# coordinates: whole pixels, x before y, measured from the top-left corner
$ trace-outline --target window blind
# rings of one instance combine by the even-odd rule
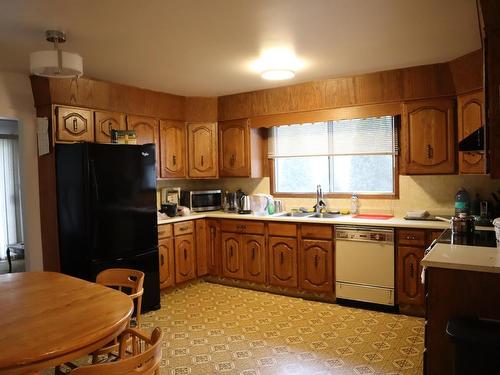
[[[384,116],[362,119],[357,119],[298,124],[275,127],[271,128],[268,154],[269,158],[282,158],[312,156],[370,155],[389,155],[397,153],[397,134],[393,116]]]

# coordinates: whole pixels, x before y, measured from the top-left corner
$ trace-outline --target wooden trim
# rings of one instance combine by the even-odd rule
[[[355,106],[323,110],[299,112],[279,114],[254,117],[249,120],[250,128],[269,128],[274,126],[296,124],[312,122],[330,121],[361,118],[387,116],[394,116],[402,114],[402,102],[359,106]]]

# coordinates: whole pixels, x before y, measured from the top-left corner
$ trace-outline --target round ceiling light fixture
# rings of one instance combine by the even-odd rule
[[[81,56],[75,53],[64,52],[59,48],[59,44],[66,42],[66,36],[64,32],[56,30],[46,30],[46,40],[54,44],[54,50],[48,50],[38,51],[30,53],[30,70],[32,74],[45,77],[58,78],[72,78],[81,76],[83,73],[83,61]]]
[[[294,53],[291,49],[283,48],[271,48],[263,51],[259,59],[252,64],[254,70],[260,73],[262,78],[266,80],[285,80],[294,78],[298,69],[303,65],[296,57]]]
[[[293,70],[285,69],[272,69],[268,70],[265,70],[261,72],[261,76],[263,79],[270,80],[285,80],[290,79],[295,77],[295,73]]]

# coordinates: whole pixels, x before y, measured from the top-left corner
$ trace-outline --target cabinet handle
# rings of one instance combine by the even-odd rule
[[[201,159],[201,166],[204,166],[204,157],[202,154]]]
[[[233,167],[235,163],[235,159],[236,159],[234,154],[232,154],[230,159],[230,163],[231,167]]]
[[[406,239],[409,240],[416,240],[416,237],[414,236],[406,236]]]
[[[255,248],[252,248],[252,260],[255,260],[255,250],[256,252]]]
[[[164,264],[164,256],[162,253],[160,256],[160,261],[162,267]]]
[[[109,122],[108,123],[108,130],[111,136],[112,129],[112,125],[111,121]]]
[[[429,143],[427,146],[427,157],[428,159],[432,159],[433,157],[433,148]]]
[[[410,277],[413,278],[414,276],[414,267],[413,263],[411,264],[410,265]]]
[[[77,119],[75,118],[73,118],[73,131],[76,132],[77,132],[78,128],[77,123]]]
[[[230,258],[234,257],[233,256],[233,248],[234,247],[230,246]]]
[[[284,262],[284,256],[283,252],[280,252],[280,264],[282,265]]]
[[[318,256],[319,255],[315,255],[314,258],[314,265],[316,269],[318,266],[318,261],[319,263]]]
[[[187,257],[187,251],[188,250],[184,249],[184,258],[186,261]]]
[[[184,227],[179,227],[179,231],[184,231],[188,230],[188,227],[186,226]]]
[[[215,264],[215,238],[216,234],[214,226],[210,228],[211,236],[211,263],[213,267]]]
[[[172,157],[173,164],[175,167],[176,163],[176,157],[174,154]]]

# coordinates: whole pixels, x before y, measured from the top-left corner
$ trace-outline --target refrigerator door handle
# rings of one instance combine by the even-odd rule
[[[89,160],[90,168],[91,179],[93,187],[95,199],[97,201],[99,201],[99,194],[98,187],[97,178],[95,170],[95,165],[94,160]]]

